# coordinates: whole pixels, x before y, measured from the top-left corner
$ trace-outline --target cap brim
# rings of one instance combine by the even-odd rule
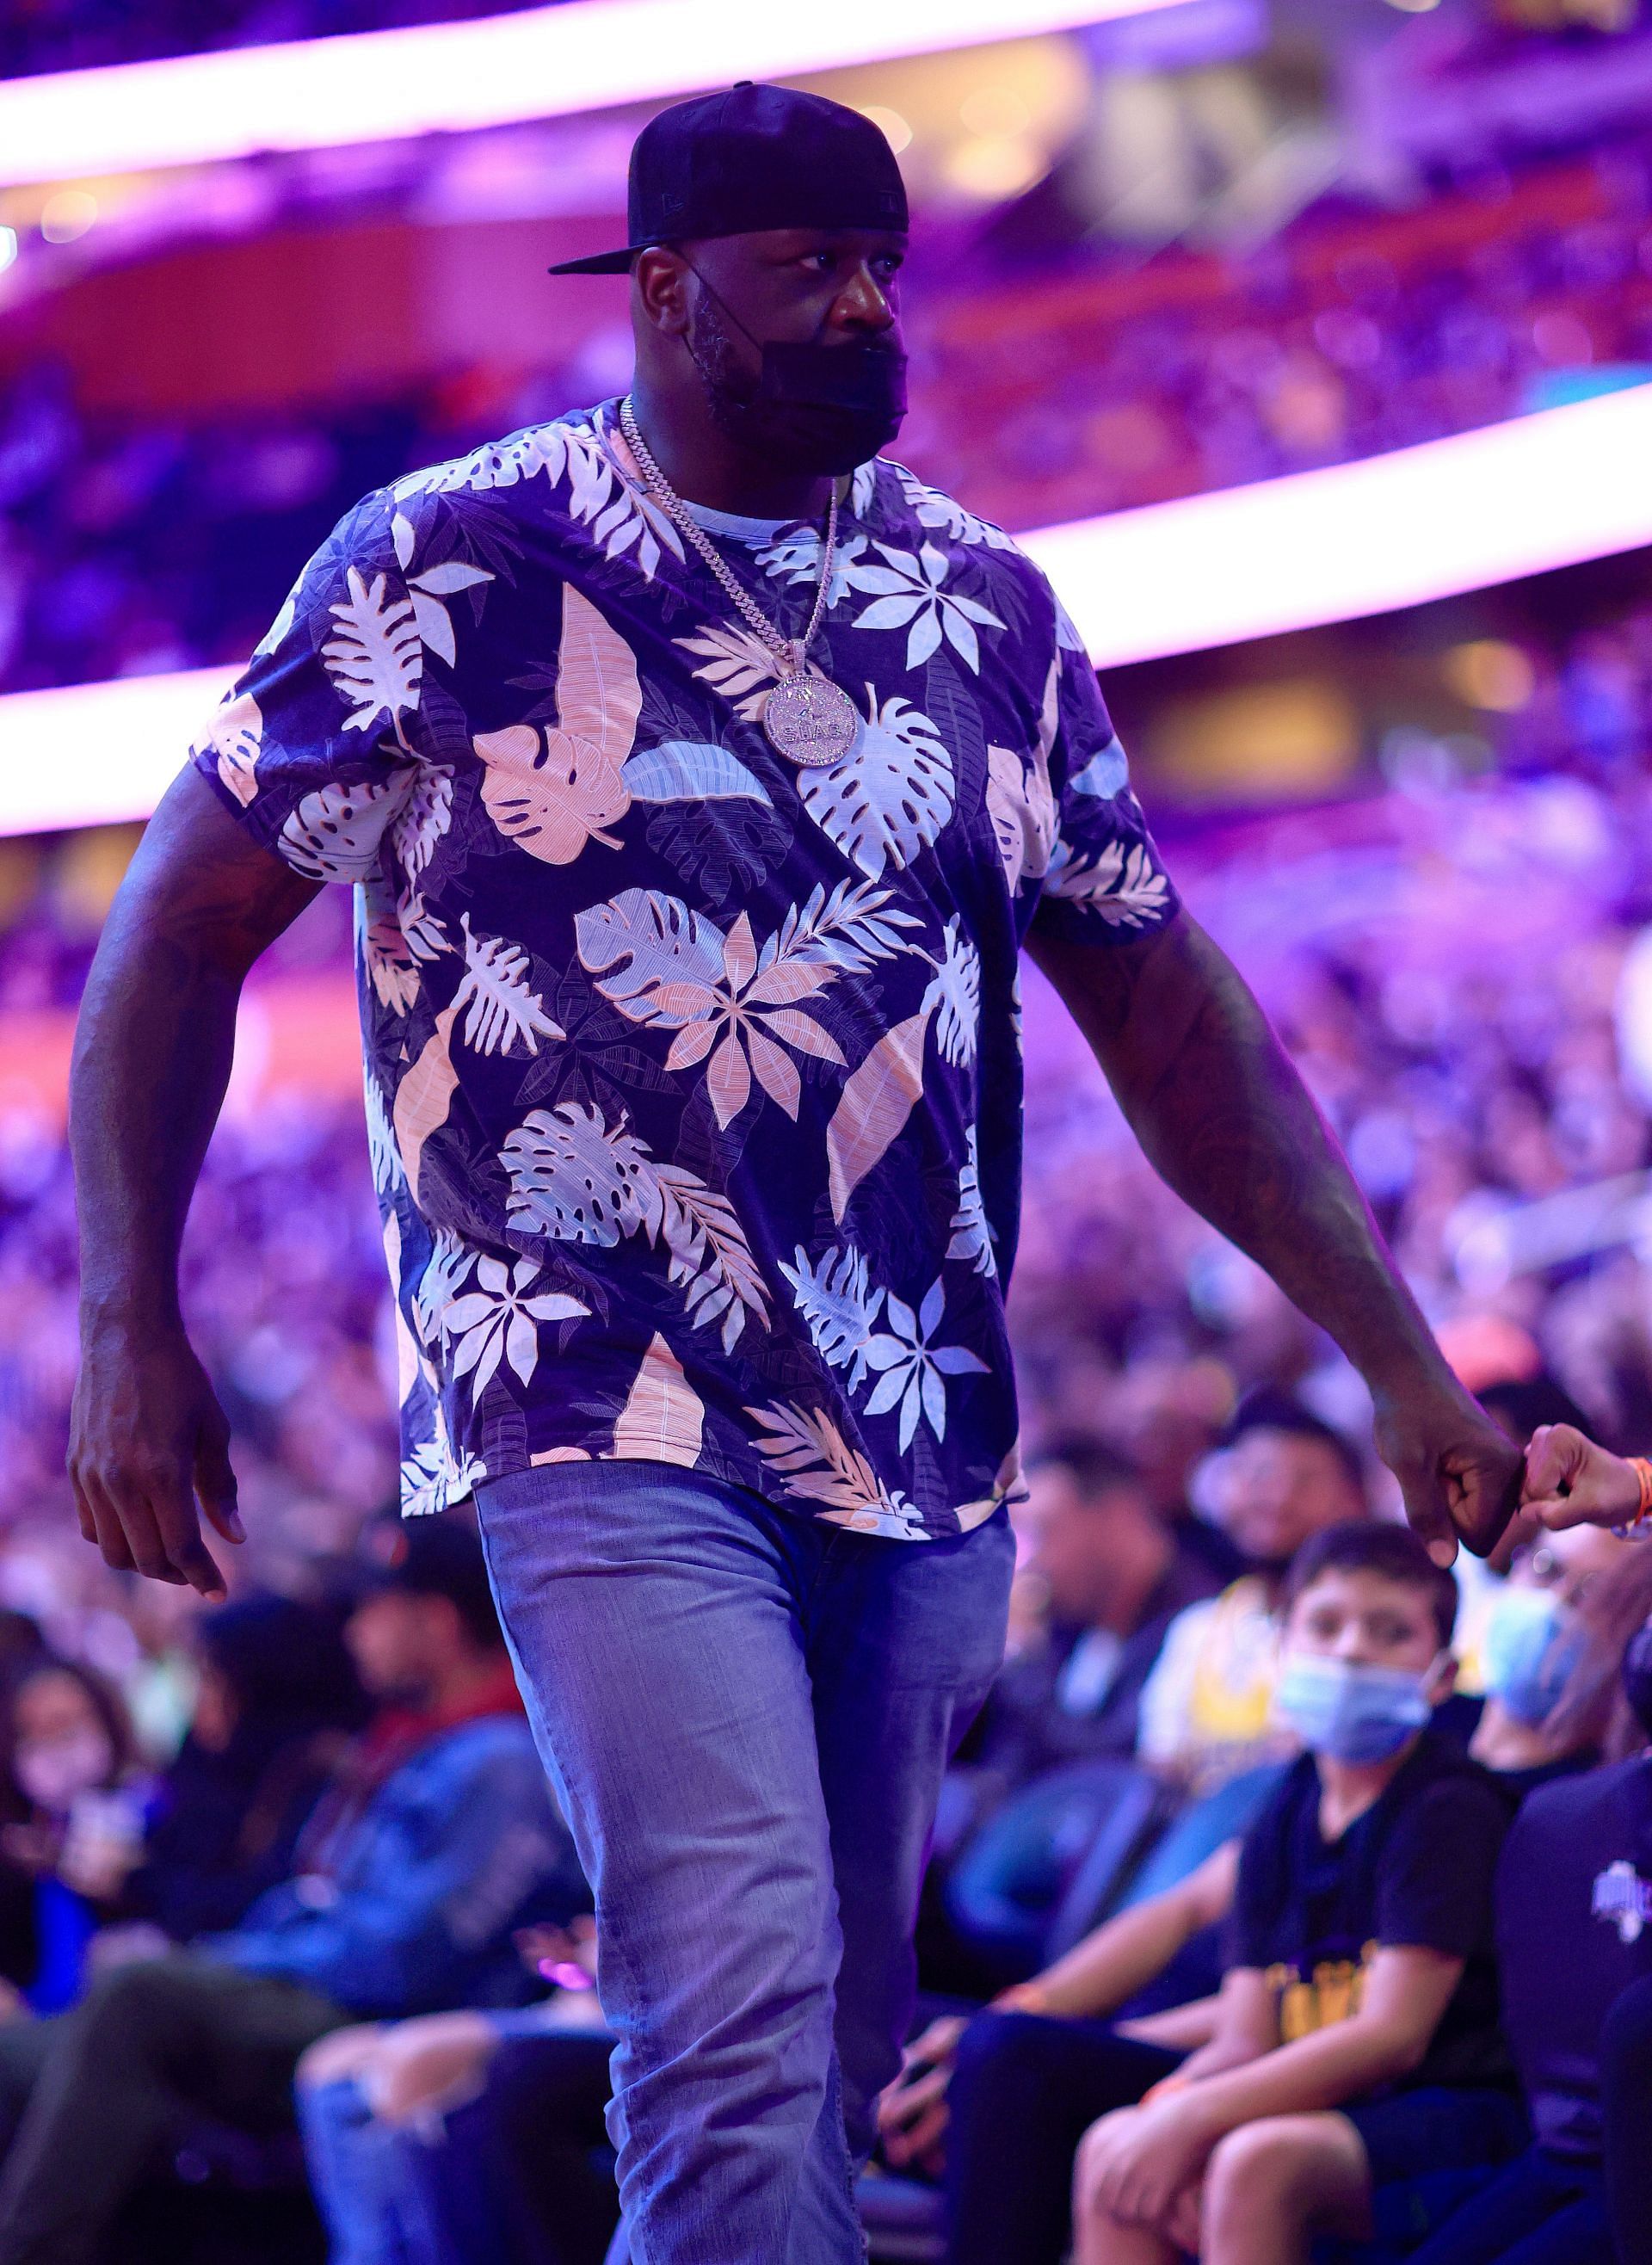
[[[552,275],[581,274],[623,274],[629,273],[633,259],[638,251],[646,247],[636,246],[550,266],[546,272]]]

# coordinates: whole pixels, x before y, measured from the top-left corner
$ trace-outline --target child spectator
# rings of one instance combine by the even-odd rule
[[[1507,1803],[1484,1772],[1424,1727],[1450,1689],[1456,1586],[1406,1530],[1365,1520],[1329,1530],[1304,1545],[1286,1583],[1284,1655],[1275,1704],[1306,1747],[1244,1838],[1228,1971],[1209,2042],[1189,2057],[1153,2039],[1165,2015],[1124,2036],[1091,2023],[1052,2024],[1035,2013],[983,2016],[962,2039],[952,2087],[948,2203],[953,2265],[1057,2265],[1073,2225],[1078,2265],[1153,2265],[1193,2247],[1212,2265],[1305,2259],[1316,2232],[1366,2233],[1373,2188],[1406,2174],[1499,2161],[1518,2149],[1524,2128],[1496,2016],[1490,1883],[1508,1820]],[[1041,2181],[1005,2174],[1039,2153],[1049,2168]],[[1059,2165],[1078,2154],[1072,2220]]]
[[[1260,1391],[1241,1405],[1227,1433],[1219,1464],[1206,1474],[1215,1516],[1248,1568],[1216,1598],[1189,1606],[1172,1623],[1140,1698],[1138,1753],[1143,1761],[1200,1795],[1247,1770],[1293,1752],[1293,1741],[1271,1717],[1283,1584],[1295,1553],[1312,1535],[1368,1512],[1363,1473],[1356,1453],[1338,1433],[1285,1395]]]
[[[1619,2265],[1645,2265],[1652,2248],[1646,2152],[1644,2050],[1625,2056],[1626,2032],[1646,2030],[1643,2007],[1652,1992],[1652,1760],[1644,1752],[1626,1762],[1546,1786],[1529,1796],[1509,1835],[1497,1880],[1497,1928],[1506,2021],[1530,2110],[1535,2144],[1438,2227],[1414,2265],[1610,2265],[1615,2251]],[[1652,1623],[1634,1636],[1623,1660],[1622,1688],[1640,1726],[1652,1737]],[[1603,2152],[1613,2174],[1610,2232]]]

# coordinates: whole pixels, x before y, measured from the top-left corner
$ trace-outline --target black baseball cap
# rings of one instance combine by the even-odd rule
[[[633,148],[629,170],[628,243],[622,249],[551,266],[550,274],[627,273],[637,251],[665,243],[793,227],[907,231],[909,207],[895,155],[880,128],[858,111],[813,94],[748,81],[665,109],[643,129]]]

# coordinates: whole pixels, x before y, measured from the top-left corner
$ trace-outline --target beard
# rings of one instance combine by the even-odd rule
[[[898,348],[863,345],[829,347],[817,343],[773,342],[763,346],[761,372],[751,371],[708,288],[697,300],[688,336],[688,350],[702,381],[715,428],[743,451],[781,472],[808,477],[836,477],[855,470],[895,436],[904,416],[906,355]]]

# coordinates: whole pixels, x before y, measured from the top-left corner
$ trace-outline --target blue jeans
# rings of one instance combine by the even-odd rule
[[[852,2194],[853,2167],[871,2151],[875,2096],[895,2072],[915,1996],[912,1934],[935,1801],[944,1765],[1001,1665],[1014,1548],[1006,1512],[954,1540],[898,1542],[790,1515],[749,1492],[661,1463],[606,1461],[549,1465],[481,1488],[478,1511],[495,1596],[535,1730],[596,1898],[603,2011],[615,2036],[609,2117],[633,2265],[844,2265],[863,2254]]]

